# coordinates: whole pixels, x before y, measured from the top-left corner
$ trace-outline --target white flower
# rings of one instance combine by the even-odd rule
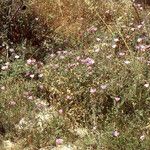
[[[14,49],[12,48],[9,49],[10,52],[14,52]]]
[[[100,38],[96,38],[96,39],[98,42],[102,40]]]
[[[1,69],[3,70],[7,70],[8,68],[8,66],[2,66]]]
[[[31,73],[30,78],[34,78],[34,76],[36,75],[32,74]]]
[[[143,134],[141,137],[140,135],[140,139],[142,142],[145,138],[145,136]]]
[[[107,84],[103,84],[105,85],[101,85],[101,89],[103,89],[103,90],[107,88]]]
[[[125,64],[130,64],[130,61],[124,61]]]
[[[28,98],[29,100],[33,100],[33,96],[29,96]]]
[[[11,64],[8,62],[6,62],[5,65],[8,66]]]
[[[140,29],[142,28],[142,25],[138,25],[137,28]]]
[[[119,54],[120,56],[124,56],[126,54],[124,52],[120,52]]]
[[[142,38],[138,38],[137,41],[138,43],[142,42]]]
[[[145,84],[144,83],[144,87],[148,88],[149,87],[149,83]]]
[[[115,38],[114,41],[117,42],[120,40],[117,38]]]
[[[95,52],[99,52],[100,50],[100,48],[98,48],[93,51]]]
[[[115,97],[115,101],[117,102],[120,101],[120,97]]]
[[[115,44],[113,44],[112,47],[114,49],[118,46]]]
[[[5,86],[3,86],[2,85],[1,90],[5,90]]]
[[[135,28],[131,28],[131,31],[135,31]]]
[[[19,55],[15,55],[16,60],[17,59],[21,57]]]
[[[43,74],[39,74],[38,77],[41,78],[43,77]]]

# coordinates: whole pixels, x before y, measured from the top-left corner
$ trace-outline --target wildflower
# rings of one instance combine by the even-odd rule
[[[67,99],[71,99],[72,97],[68,95],[67,94]]]
[[[100,48],[97,48],[93,51],[95,52],[99,52],[100,50]]]
[[[10,62],[6,62],[5,65],[8,66],[10,65]]]
[[[5,90],[5,86],[3,86],[2,85],[1,90]]]
[[[14,49],[12,48],[9,49],[10,52],[14,52]]]
[[[6,47],[7,51],[9,48],[8,44]]]
[[[146,47],[145,45],[140,45],[140,47],[139,47],[141,51],[145,51]]]
[[[38,77],[41,78],[43,77],[43,74],[39,74]]]
[[[97,128],[97,126],[95,126],[94,125],[93,130],[96,130]]]
[[[5,66],[2,66],[1,69],[3,70],[7,70],[9,68],[6,64]]]
[[[57,112],[59,112],[59,114],[63,114],[63,109],[61,109]]]
[[[34,59],[28,59],[27,62],[28,65],[32,65],[37,61]]]
[[[144,84],[144,87],[148,88],[149,87],[149,83],[145,83],[147,84]]]
[[[45,88],[44,87],[43,85],[39,85],[39,87],[41,90]]]
[[[80,60],[80,56],[78,56],[77,55],[76,60]]]
[[[145,136],[143,135],[142,136],[141,134],[140,139],[142,142],[145,138]]]
[[[32,62],[31,58],[30,60],[29,58],[27,61],[27,64],[31,64]]]
[[[38,17],[34,19],[37,21],[40,19]]]
[[[114,132],[113,130],[113,135],[114,137],[118,137],[120,134],[116,129]]]
[[[125,64],[130,64],[130,61],[124,61]]]
[[[63,144],[63,139],[59,138],[57,139],[56,140],[56,145],[60,145]]]
[[[143,39],[142,38],[138,38],[137,41],[138,43],[142,42]]]
[[[82,61],[87,65],[93,65],[95,62],[93,59],[88,57],[89,58],[87,58],[84,60]]]
[[[32,74],[28,76],[31,76],[29,77],[33,79],[35,75],[33,74]]]
[[[97,40],[98,42],[102,40],[100,38],[96,38],[96,42]]]
[[[101,89],[105,90],[107,88],[107,84],[103,84],[105,85],[101,85]]]
[[[19,55],[15,55],[15,58],[18,59],[21,57]]]
[[[114,49],[118,46],[115,44],[113,44],[112,47]]]
[[[115,101],[117,102],[120,101],[120,97],[115,97]]]
[[[142,25],[138,25],[137,28],[140,29],[142,28]]]
[[[117,38],[115,38],[114,41],[117,42],[120,40]]]
[[[51,54],[50,56],[52,59],[55,55],[56,54]]]
[[[96,92],[96,88],[91,88],[90,90],[90,94],[91,92],[92,94]]]
[[[135,31],[135,28],[131,28],[131,31]]]
[[[29,100],[33,100],[33,96],[29,96],[28,98]]]
[[[124,52],[120,52],[119,55],[120,56],[124,56],[126,54]]]

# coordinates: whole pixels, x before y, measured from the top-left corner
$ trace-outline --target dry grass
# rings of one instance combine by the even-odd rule
[[[128,16],[134,15],[132,13],[133,10],[132,7],[130,0],[125,0],[118,3],[110,0],[106,2],[107,1],[101,0],[98,1],[94,0],[59,0],[55,1],[51,0],[32,0],[30,4],[30,5],[34,12],[38,16],[43,20],[43,22],[49,26],[49,28],[53,28],[57,33],[62,34],[68,37],[72,37],[79,38],[83,33],[87,31],[87,29],[93,25],[97,25],[99,28],[103,28],[103,21],[104,21],[108,24],[114,24],[116,25],[122,21],[128,21]]]

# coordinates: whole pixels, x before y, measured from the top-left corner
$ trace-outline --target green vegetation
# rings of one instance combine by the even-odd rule
[[[0,149],[5,150],[138,150],[149,150],[150,146],[150,60],[150,26],[149,7],[137,4],[133,4],[130,0],[59,0],[26,0],[23,5],[19,0],[11,4],[7,1],[0,0],[0,5],[1,9],[0,16],[0,77]]]

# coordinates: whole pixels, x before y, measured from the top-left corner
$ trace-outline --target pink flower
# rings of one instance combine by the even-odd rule
[[[63,109],[61,109],[57,112],[59,112],[59,114],[63,114]]]
[[[115,97],[115,101],[117,102],[121,100],[120,99],[119,97]]]
[[[32,62],[31,58],[30,60],[29,58],[27,61],[27,64],[31,64]]]
[[[78,56],[77,55],[76,60],[80,60],[80,56]]]
[[[29,96],[28,99],[29,100],[33,100],[33,96]]]
[[[120,134],[116,129],[114,132],[113,130],[113,135],[114,137],[118,137]]]
[[[27,65],[34,65],[36,61],[35,59],[28,59],[27,61]]]
[[[90,91],[90,93],[94,94],[96,92],[96,88],[91,88]]]
[[[89,58],[87,58],[83,61],[88,65],[93,65],[95,62],[93,59],[88,57]]]
[[[63,139],[59,138],[57,139],[56,140],[56,145],[60,145],[63,144]]]

